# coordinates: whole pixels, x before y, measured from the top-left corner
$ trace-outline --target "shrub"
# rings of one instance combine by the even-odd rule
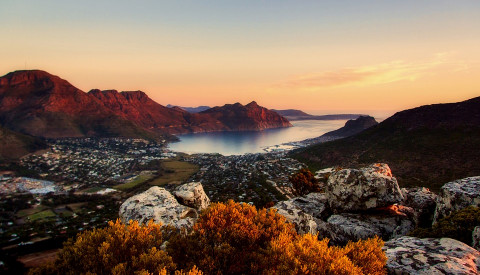
[[[319,192],[320,190],[320,186],[318,181],[310,170],[303,168],[289,178],[289,179],[293,186],[295,195],[302,196],[312,192]]]
[[[421,238],[439,238],[446,237],[458,240],[470,245],[472,244],[472,232],[475,226],[480,225],[480,208],[472,206],[453,212],[449,215],[441,219],[430,228],[417,228],[408,235]]]

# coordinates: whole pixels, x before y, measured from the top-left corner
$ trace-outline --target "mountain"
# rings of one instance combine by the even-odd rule
[[[6,129],[0,126],[0,160],[7,160],[16,159],[22,156],[35,151],[47,148],[47,144],[41,139],[19,133]]]
[[[270,128],[292,127],[291,123],[285,118],[277,113],[266,108],[260,106],[254,101],[246,105],[238,103],[232,104],[227,104],[221,107],[214,107],[198,114],[207,115],[215,118],[223,124],[230,130],[262,130]]]
[[[333,131],[328,132],[321,136],[330,137],[346,137],[354,135],[359,133],[366,129],[378,124],[378,123],[373,117],[369,116],[361,116],[356,119],[348,120],[343,127]]]
[[[301,149],[292,153],[293,157],[305,162],[313,169],[335,166],[353,167],[376,162],[384,162],[389,164],[402,186],[425,186],[437,190],[443,183],[464,177],[480,175],[480,120],[480,96],[463,102],[423,106],[397,113],[379,124],[368,129],[354,136]]]
[[[186,107],[171,105],[169,104],[165,107],[172,108],[176,108],[174,107],[180,108],[190,113],[198,113],[207,110],[211,108],[210,106],[206,106],[190,107]]]
[[[279,110],[272,109],[272,110],[285,117],[289,120],[291,121],[306,120],[340,120],[355,119],[361,116],[365,116],[366,115],[356,114],[342,114],[320,115],[312,115],[304,112],[300,110],[293,109]]]
[[[43,71],[34,70],[12,72],[0,78],[0,124],[9,129],[33,136],[49,138],[76,137],[94,136],[101,137],[112,137],[116,136],[153,139],[166,138],[174,138],[170,134],[198,132],[249,130],[261,130],[271,128],[292,126],[285,118],[256,104],[243,105],[237,104],[213,108],[201,113],[190,113],[178,107],[168,108],[157,103],[151,99],[143,91],[133,91],[119,92],[115,90],[109,90],[101,91],[96,89],[86,93],[73,86],[67,81]]]
[[[18,71],[10,73],[0,78],[0,124],[9,129],[34,136],[50,138],[95,136],[100,137],[110,136],[139,137],[151,139],[158,138],[158,134],[146,130],[104,108],[102,102],[78,89],[65,80],[43,71],[35,70],[28,71]]]

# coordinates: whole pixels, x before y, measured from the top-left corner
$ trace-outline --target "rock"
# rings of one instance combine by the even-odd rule
[[[333,215],[329,217],[326,223],[318,222],[317,224],[317,228],[320,238],[328,237],[334,245],[344,245],[348,240],[357,241],[357,240],[370,238],[376,235],[385,240],[405,235],[415,228],[412,220],[407,216],[402,214],[398,215],[387,213],[375,213],[353,214],[345,213],[337,215]]]
[[[163,188],[155,186],[144,192],[131,197],[124,202],[120,207],[119,215],[123,222],[127,222],[130,220],[136,220],[142,223],[147,223],[151,218],[154,222],[171,225],[177,228],[191,228],[198,216],[197,210],[184,206],[178,203],[174,196],[169,192]]]
[[[428,188],[422,187],[415,187],[411,188],[402,188],[401,190],[404,197],[403,205],[410,207],[415,210],[415,222],[416,226],[421,227],[430,227],[432,224],[435,210],[436,206],[437,195],[429,190]]]
[[[204,191],[202,184],[198,182],[193,182],[184,184],[177,187],[173,193],[176,199],[182,204],[196,209],[200,211],[207,208],[210,204],[210,200]]]
[[[473,244],[472,242],[472,247],[480,251],[480,226],[476,226],[473,231],[472,234]]]
[[[315,220],[312,215],[306,213],[291,200],[286,201],[282,201],[277,203],[273,208],[277,209],[277,212],[285,217],[288,222],[295,224],[296,231],[300,234],[304,234],[308,233],[315,234],[317,233],[317,224]]]
[[[460,210],[469,206],[480,206],[480,176],[475,177],[471,177],[453,181],[448,183],[444,184],[441,189],[440,194],[437,200],[437,205],[434,216],[434,223],[440,219],[450,214],[454,211]]]
[[[328,198],[330,206],[334,211],[341,212],[364,210],[391,205],[403,201],[403,196],[396,179],[392,175],[390,168],[387,164],[381,164],[377,163],[361,169],[343,169],[332,173],[328,180],[325,192]]]
[[[405,236],[385,242],[384,250],[388,259],[386,266],[389,274],[479,274],[480,270],[480,252],[461,242],[450,238],[434,239],[433,238],[421,239],[413,237]]]
[[[330,211],[328,207],[327,197],[322,193],[311,193],[301,197],[297,197],[277,203],[274,207],[278,210],[278,213],[284,215],[288,221],[295,224],[298,233],[301,234],[309,233],[314,234],[317,232],[317,220],[326,219],[329,215]]]

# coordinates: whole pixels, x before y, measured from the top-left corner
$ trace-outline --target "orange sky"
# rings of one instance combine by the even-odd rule
[[[430,103],[459,101],[480,95],[480,1],[404,1],[395,4],[372,0],[361,6],[357,1],[304,1],[301,5],[296,1],[277,1],[275,5],[257,1],[243,1],[237,4],[214,1],[173,3],[169,1],[143,1],[133,4],[128,1],[119,1],[114,3],[89,1],[76,4],[53,1],[6,1],[0,11],[0,75],[19,69],[42,69],[66,79],[85,92],[92,89],[142,90],[159,103],[185,106],[214,105],[237,102],[246,103],[255,100],[261,105],[271,108],[295,108],[305,110],[345,111],[378,110],[395,111]]]

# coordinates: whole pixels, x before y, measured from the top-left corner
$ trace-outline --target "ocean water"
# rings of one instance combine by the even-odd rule
[[[223,155],[236,155],[248,153],[257,153],[262,152],[265,147],[317,137],[325,133],[339,128],[344,126],[346,120],[332,120],[328,121],[314,120],[307,120],[305,121],[292,121],[293,127],[274,129],[270,129],[262,131],[230,132],[218,132],[189,134],[179,135],[180,142],[172,143],[169,146],[171,150],[179,152],[192,153],[219,153]]]

